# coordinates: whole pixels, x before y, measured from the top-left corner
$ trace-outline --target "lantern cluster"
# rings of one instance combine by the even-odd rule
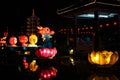
[[[93,26],[88,26],[90,27],[78,27],[77,30],[77,34],[93,34]],[[76,34],[76,30],[73,28],[68,29],[64,28],[63,28],[58,31],[58,32],[62,34]]]
[[[15,37],[17,36],[12,36],[9,38],[9,42],[12,47],[16,47],[18,42],[20,42],[22,47],[37,47],[36,43],[38,42],[38,38],[35,34],[31,34],[28,39],[28,36],[24,35],[19,36],[19,38]],[[29,40],[29,44],[28,42]]]
[[[33,72],[35,72],[38,68],[39,67],[36,62],[36,60],[32,60],[31,62],[27,61],[26,57],[24,57],[23,60],[22,64],[23,62],[23,66],[25,70],[29,70]]]

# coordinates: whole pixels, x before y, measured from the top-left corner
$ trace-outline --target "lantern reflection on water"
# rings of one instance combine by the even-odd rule
[[[56,77],[58,71],[55,67],[51,67],[46,69],[41,69],[39,73],[39,79],[44,79],[42,80],[46,79],[45,80],[47,79],[48,80],[53,77]]]
[[[104,65],[113,65],[118,61],[119,57],[118,53],[116,50],[115,52],[103,50],[104,51],[96,51],[98,52],[93,51],[89,54],[88,55],[88,60],[91,64]]]
[[[36,64],[36,60],[32,60],[32,61],[29,66],[31,72],[32,70],[33,72],[37,70],[38,69],[38,65]]]
[[[90,76],[88,80],[117,80],[119,79],[115,76],[117,75],[112,74],[108,75],[109,74],[94,74]]]

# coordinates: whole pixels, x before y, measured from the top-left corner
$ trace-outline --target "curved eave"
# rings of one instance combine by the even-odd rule
[[[115,13],[116,13],[120,14],[120,5],[116,4],[112,4],[100,2],[92,2],[85,5],[81,6],[71,6],[63,9],[57,10],[57,14],[62,16],[65,17],[74,17],[81,14],[86,13],[98,11],[99,12]]]

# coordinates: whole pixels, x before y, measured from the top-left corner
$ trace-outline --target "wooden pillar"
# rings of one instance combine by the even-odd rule
[[[99,21],[98,12],[96,10],[94,13],[94,37],[93,35],[94,39],[94,45],[93,43],[94,47],[93,45],[94,48],[92,48],[96,51],[98,51],[100,49],[99,46],[99,30],[98,32],[99,25]]]

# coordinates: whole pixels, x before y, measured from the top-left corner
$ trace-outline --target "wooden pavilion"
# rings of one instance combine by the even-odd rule
[[[84,19],[82,18],[90,19],[92,17],[94,24],[93,22],[94,26],[94,34],[95,32],[94,37],[94,50],[98,50],[100,49],[99,42],[100,42],[99,39],[99,34],[98,30],[100,15],[105,15],[101,17],[105,17],[107,18],[111,17],[115,17],[118,16],[116,17],[120,20],[120,16],[119,18],[120,12],[120,1],[118,0],[79,0],[81,1],[75,4],[73,4],[62,9],[58,9],[57,12],[58,15],[62,17],[70,18],[74,18],[75,22],[75,27],[77,30],[77,26],[76,26],[78,22],[76,22],[78,18]],[[120,25],[120,21],[117,22],[119,22],[119,26]]]

